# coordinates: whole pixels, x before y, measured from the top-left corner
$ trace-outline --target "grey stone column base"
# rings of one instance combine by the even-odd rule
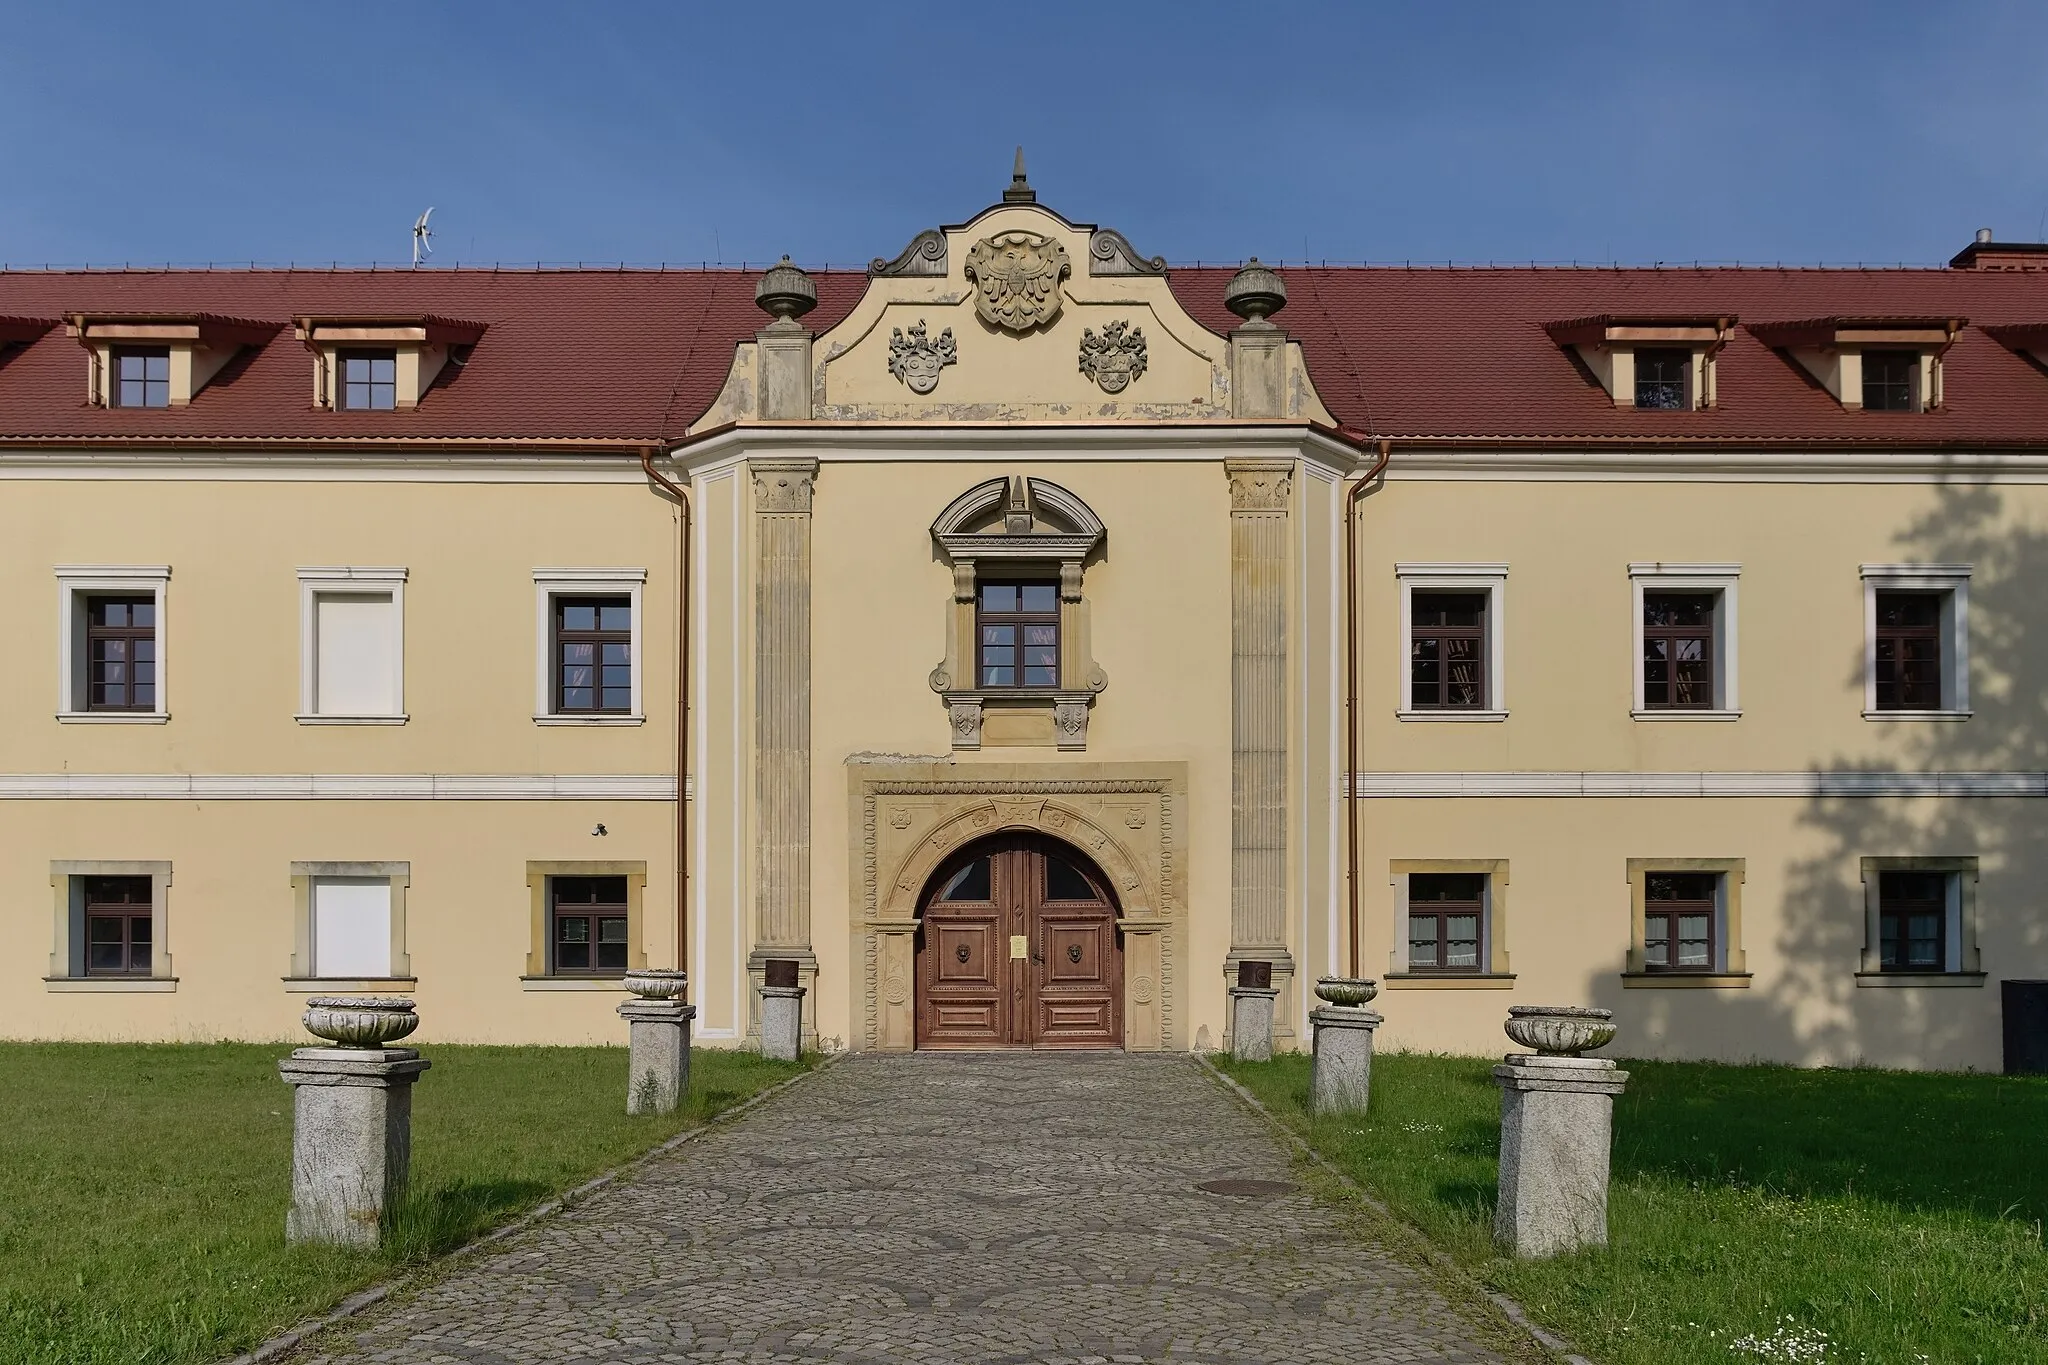
[[[334,1048],[300,1048],[278,1063],[281,1079],[294,1087],[292,1204],[287,1216],[286,1240],[372,1247],[380,1242],[383,1216],[404,1189],[409,1171],[411,1087],[430,1064],[409,1048]]]
[[[1503,1093],[1498,1199],[1493,1231],[1497,1244],[1517,1258],[1540,1258],[1606,1243],[1613,1097],[1623,1092],[1629,1075],[1603,1059],[1525,1055],[1510,1056],[1492,1072]]]
[[[802,1047],[801,1015],[803,998],[807,992],[804,987],[773,987],[764,985],[758,988],[760,999],[760,1035],[762,1056],[772,1059],[793,1062],[800,1058]]]
[[[1231,986],[1226,989],[1231,1002],[1231,1052],[1234,1059],[1241,1061],[1268,1061],[1273,1054],[1274,1009],[1280,988]]]
[[[1336,1114],[1364,1114],[1368,1111],[1375,1030],[1383,1021],[1382,1015],[1365,1008],[1323,1005],[1310,1012],[1313,1031],[1312,1112],[1317,1116]]]
[[[696,1006],[673,1000],[633,999],[618,1006],[616,1012],[629,1023],[629,1082],[625,1108],[628,1114],[672,1113],[688,1093],[692,1021],[698,1012]]]

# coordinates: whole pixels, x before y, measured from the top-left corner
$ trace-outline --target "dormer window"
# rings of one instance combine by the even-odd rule
[[[396,407],[397,379],[396,352],[391,350],[354,350],[341,352],[339,359],[341,371],[340,406],[350,410],[390,410]]]
[[[1547,324],[1546,331],[1556,343],[1576,356],[1617,407],[1682,412],[1716,406],[1716,358],[1736,320],[1731,316],[1598,316]]]
[[[297,336],[314,353],[314,406],[337,411],[389,411],[416,408],[449,364],[460,366],[486,329],[484,324],[417,315],[408,317],[302,317],[296,320]]]
[[[166,348],[117,348],[112,352],[116,375],[112,405],[124,408],[164,408],[170,406],[170,351]]]
[[[1659,347],[1640,350],[1635,353],[1635,407],[1643,409],[1685,409],[1693,406],[1689,400],[1691,353],[1685,350]]]
[[[1895,412],[1922,412],[1940,408],[1943,399],[1942,357],[1968,320],[1963,318],[1839,316],[1750,326],[1759,341],[1789,356],[1832,394],[1844,409]]]
[[[88,401],[97,406],[119,408],[179,408],[187,405],[247,347],[260,345],[276,332],[278,324],[200,314],[150,314],[96,315],[80,314],[70,317],[66,330],[88,350]]]

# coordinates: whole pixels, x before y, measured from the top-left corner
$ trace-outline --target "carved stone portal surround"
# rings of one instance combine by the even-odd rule
[[[856,1025],[865,1048],[906,1051],[915,1044],[915,946],[920,899],[927,881],[947,855],[968,841],[1006,831],[1034,831],[1073,844],[1097,863],[1114,889],[1124,950],[1125,1046],[1130,1051],[1182,1050],[1187,1046],[1185,967],[1187,765],[1176,763],[973,763],[886,760],[849,762],[852,869],[858,904],[854,907],[852,955],[863,1009]]]
[[[929,675],[930,685],[947,703],[951,747],[958,752],[1009,746],[1055,747],[1063,751],[1085,751],[1091,702],[1107,685],[1106,675],[1093,658],[1088,605],[1082,590],[1085,565],[1106,534],[1102,521],[1079,497],[1048,480],[1012,475],[985,480],[958,496],[939,516],[930,530],[953,565],[954,585],[947,619],[947,655]],[[1057,687],[984,689],[977,686],[976,611],[980,566],[986,562],[997,575],[1057,577],[1059,588],[1059,682]]]

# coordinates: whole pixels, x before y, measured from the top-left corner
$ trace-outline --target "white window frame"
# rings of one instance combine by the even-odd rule
[[[407,898],[410,882],[410,861],[364,862],[331,862],[295,861],[289,865],[293,897],[293,948],[288,975],[282,980],[287,993],[344,993],[350,991],[409,994],[416,984],[410,958],[407,931]],[[316,881],[329,878],[381,878],[390,881],[390,976],[370,978],[314,975],[314,905]]]
[[[1966,564],[1866,564],[1859,566],[1863,589],[1864,647],[1864,687],[1863,718],[1875,721],[1914,720],[1963,720],[1971,717],[1969,678],[1968,589],[1973,566]],[[1879,710],[1876,704],[1876,597],[1880,591],[1916,591],[1942,594],[1942,705],[1937,709]]]
[[[404,703],[404,590],[409,571],[403,567],[344,567],[299,567],[301,635],[299,707],[294,719],[301,725],[403,725],[409,720]],[[391,596],[395,622],[393,696],[396,708],[392,713],[362,714],[317,712],[318,597],[329,594],[374,595],[385,592]]]
[[[644,724],[643,690],[645,622],[643,608],[643,591],[647,575],[645,568],[601,568],[551,567],[533,569],[536,600],[536,651],[534,724],[544,726],[611,726]],[[631,709],[629,714],[589,715],[560,714],[554,710],[553,667],[553,604],[556,597],[599,596],[627,595],[630,599],[631,623],[630,658]]]
[[[168,721],[167,583],[172,571],[169,566],[122,565],[118,566],[58,565],[55,570],[59,591],[59,694],[56,719],[65,724],[162,724]],[[155,644],[156,662],[155,705],[152,711],[93,711],[87,708],[86,613],[89,595],[151,595],[155,605]]]
[[[1634,719],[1653,721],[1730,721],[1740,719],[1738,638],[1740,565],[1731,563],[1629,563],[1628,568],[1631,581],[1630,660]],[[1715,708],[1648,708],[1645,701],[1643,616],[1645,591],[1713,592],[1718,596],[1714,615],[1715,667]]]
[[[1396,563],[1395,572],[1400,584],[1400,639],[1395,654],[1398,668],[1396,717],[1401,720],[1427,722],[1498,722],[1506,720],[1504,627],[1506,563]],[[1410,660],[1412,636],[1412,597],[1415,590],[1481,592],[1487,594],[1486,658],[1483,673],[1486,683],[1486,706],[1474,709],[1413,708],[1410,704]]]

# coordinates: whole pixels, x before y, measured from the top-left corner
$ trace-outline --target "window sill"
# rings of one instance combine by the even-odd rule
[[[402,713],[394,715],[353,715],[299,714],[294,716],[295,721],[301,725],[316,726],[372,725],[391,726],[403,725],[409,721],[409,714]]]
[[[1397,710],[1396,717],[1402,721],[1485,723],[1505,721],[1509,713],[1504,709],[1483,709],[1434,708]]]
[[[1863,719],[1877,721],[1964,721],[1973,717],[1974,712],[1969,710],[1909,710],[1893,709],[1887,710],[1867,709],[1862,712]]]
[[[1632,718],[1638,720],[1677,721],[1736,721],[1744,714],[1738,709],[1672,708],[1636,708],[1631,711]]]
[[[1859,972],[1855,974],[1858,988],[1974,988],[1986,985],[1987,975],[1984,971],[1968,972]]]
[[[1390,989],[1435,989],[1502,990],[1513,989],[1515,974],[1477,973],[1389,973],[1383,979],[1383,984]]]
[[[44,978],[45,991],[55,993],[170,993],[176,990],[178,977],[128,977],[106,976],[102,977],[86,977]]]
[[[282,979],[284,989],[289,993],[328,994],[411,994],[416,986],[416,978],[408,976],[373,978],[319,978],[287,977]]]
[[[622,977],[544,977],[522,976],[521,980],[522,990],[547,992],[558,991],[591,991],[625,993]]]
[[[588,716],[562,715],[537,715],[532,718],[536,726],[562,727],[640,726],[646,722],[643,714],[609,714]]]
[[[64,724],[165,724],[170,718],[167,712],[108,712],[56,712],[57,722]]]
[[[1685,972],[1630,973],[1626,972],[1621,974],[1624,988],[1676,988],[1710,989],[1749,988],[1754,974],[1744,972],[1731,973]]]

